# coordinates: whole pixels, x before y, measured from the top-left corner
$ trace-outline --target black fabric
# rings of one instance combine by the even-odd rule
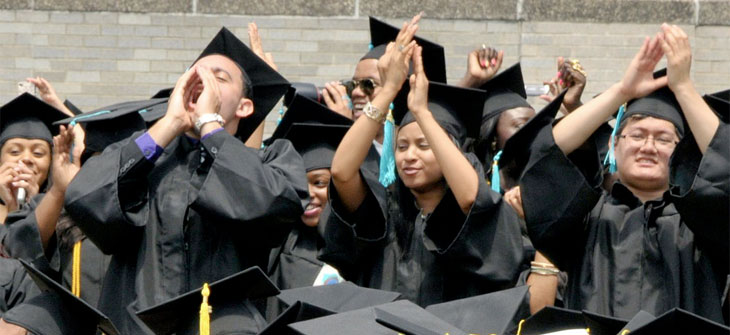
[[[682,113],[681,107],[669,87],[666,86],[655,91],[644,97],[633,100],[628,102],[623,117],[620,121],[622,123],[630,117],[637,114],[650,116],[666,120],[672,123],[676,128],[681,138],[685,133],[686,125],[686,121]],[[620,128],[620,123],[615,126]]]
[[[4,317],[4,314],[16,306],[20,305],[25,301],[39,294],[39,292],[20,263],[16,259],[0,258],[0,298],[0,317]]]
[[[702,317],[683,310],[678,308],[674,308],[646,324],[632,331],[631,334],[645,335],[662,334],[697,334],[720,335],[725,335],[730,334],[730,327],[725,326]]]
[[[129,314],[168,300],[203,284],[214,281],[256,265],[266,269],[270,249],[283,242],[294,223],[298,221],[308,197],[307,185],[301,159],[287,140],[278,140],[264,150],[258,151],[247,147],[234,137],[221,130],[200,142],[181,136],[174,140],[154,164],[146,160],[133,138],[112,145],[100,155],[91,158],[73,180],[66,192],[65,207],[87,236],[105,253],[112,254],[99,305],[125,334],[142,332]]]
[[[206,56],[218,54],[227,57],[239,66],[245,77],[249,79],[251,85],[249,98],[253,101],[254,113],[245,119],[240,120],[236,136],[244,141],[248,139],[289,88],[289,82],[252,51],[227,28],[223,27],[203,51],[196,61]]]
[[[513,287],[519,273],[518,267],[522,259],[522,243],[517,215],[509,205],[503,202],[501,196],[491,191],[481,177],[476,201],[467,216],[462,211],[449,190],[431,215],[425,218],[420,215],[412,195],[399,179],[386,190],[377,183],[377,175],[370,175],[360,169],[369,190],[365,200],[356,213],[348,213],[341,204],[335,188],[330,186],[330,205],[332,209],[325,232],[325,247],[320,255],[320,259],[336,267],[344,278],[361,286],[397,292],[419,305],[424,306]],[[481,168],[473,155],[466,155],[479,172]]]
[[[542,309],[525,320],[521,328],[521,335],[537,335],[573,329],[585,329],[586,327],[581,312],[551,306],[547,306]],[[519,326],[509,331],[508,334],[516,334]]]
[[[282,291],[276,298],[288,306],[292,306],[298,301],[304,302],[337,313],[350,311],[392,302],[400,298],[400,293],[361,287],[349,282],[328,285],[301,287]]]
[[[728,214],[730,173],[728,169],[728,124],[721,124],[704,156],[691,152],[692,146],[680,143],[675,150],[673,160],[681,160],[682,169],[670,162],[671,188],[662,198],[642,203],[622,184],[616,183],[610,193],[600,193],[600,171],[577,167],[554,143],[551,127],[542,128],[531,144],[531,155],[520,185],[528,230],[534,245],[560,269],[568,272],[569,279],[565,306],[615,317],[629,318],[642,309],[656,315],[678,307],[722,323],[720,299],[728,273]],[[682,142],[686,143],[692,138],[688,135]]]
[[[294,335],[296,334],[288,325],[296,322],[309,320],[334,314],[336,313],[301,301],[297,301],[287,309],[262,331],[258,335]]]
[[[590,330],[590,335],[615,335],[620,333],[624,326],[626,326],[629,320],[611,317],[585,311],[582,312],[586,327]]]
[[[284,138],[294,124],[299,123],[307,123],[335,125],[349,126],[353,124],[352,120],[342,115],[335,112],[313,100],[305,96],[298,94],[294,94],[292,99],[287,107],[287,110],[271,137],[273,139]]]

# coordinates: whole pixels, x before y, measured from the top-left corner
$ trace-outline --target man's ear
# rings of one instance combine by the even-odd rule
[[[244,97],[240,99],[240,100],[235,113],[236,118],[237,118],[241,119],[246,118],[252,115],[254,111],[254,106],[252,100]]]

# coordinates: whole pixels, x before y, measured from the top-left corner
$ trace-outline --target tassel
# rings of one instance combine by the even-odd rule
[[[493,160],[492,166],[491,185],[492,190],[498,193],[501,193],[501,185],[499,169],[498,163],[502,153],[501,149],[495,156]]]
[[[73,247],[73,253],[72,258],[73,256],[72,273],[72,294],[77,297],[80,297],[81,285],[80,281],[81,279],[81,241],[77,241]]]
[[[212,307],[208,303],[208,298],[210,294],[208,283],[204,283],[203,288],[201,293],[203,298],[200,308],[199,333],[201,335],[210,335],[210,315],[212,312]]]
[[[391,103],[390,108],[384,126],[384,136],[379,173],[379,181],[382,186],[387,187],[394,182],[396,178],[395,173],[394,141],[394,136],[395,128],[392,113],[393,104]]]
[[[520,321],[518,325],[518,329],[516,333],[516,335],[521,335],[523,324],[525,323],[525,319],[524,319],[520,320]]]
[[[373,44],[371,43],[369,43],[368,48],[368,50],[370,50],[374,48]]]
[[[626,103],[619,108],[617,116],[615,125],[611,135],[609,150],[603,162],[604,166],[608,164],[609,166],[609,173],[616,173],[617,169],[614,148],[617,134],[624,112],[626,108]]]

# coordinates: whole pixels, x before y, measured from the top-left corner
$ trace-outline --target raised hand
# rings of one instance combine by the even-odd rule
[[[504,194],[503,198],[515,211],[520,218],[524,219],[525,217],[524,210],[522,204],[521,194],[519,185],[511,189]]]
[[[578,60],[569,59],[565,61],[562,57],[558,57],[558,73],[559,79],[558,83],[560,88],[559,92],[566,87],[568,90],[564,98],[563,104],[569,113],[581,106],[581,97],[586,85],[587,79],[586,74]]]
[[[53,138],[53,151],[51,176],[53,181],[50,192],[57,192],[61,195],[65,194],[65,190],[75,176],[81,168],[80,157],[72,149],[72,145],[75,135],[73,126],[65,127],[61,125],[59,134]],[[74,155],[72,160],[72,155]]]
[[[4,162],[0,167],[0,197],[7,208],[8,213],[16,210],[18,206],[16,196],[16,191],[12,183],[17,174],[15,170],[17,163],[13,162]]]
[[[378,60],[378,69],[384,90],[397,93],[402,86],[408,75],[409,67],[409,63],[416,45],[416,43],[413,39],[418,29],[418,23],[422,15],[421,13],[412,18],[411,22],[404,22],[404,23],[396,38],[395,42],[390,42],[387,46],[385,54]]]
[[[629,65],[619,85],[620,93],[628,100],[644,96],[667,84],[667,78],[665,77],[654,79],[653,76],[654,69],[664,54],[660,44],[661,37],[659,33],[658,35],[652,38],[647,37],[644,41],[639,51],[635,56]]]
[[[328,108],[348,118],[352,119],[352,103],[349,96],[347,94],[346,88],[338,82],[327,82],[321,93]]]
[[[502,64],[504,53],[503,51],[499,51],[494,48],[483,45],[483,46],[470,52],[467,57],[467,70],[459,85],[461,86],[471,88],[478,88],[495,76]]]
[[[255,22],[252,22],[248,24],[249,41],[252,51],[267,63],[273,69],[278,71],[278,68],[274,62],[272,54],[264,52],[260,36],[258,30],[258,28]]]
[[[687,34],[679,27],[675,25],[670,25],[665,23],[661,25],[662,32],[660,41],[660,45],[667,59],[667,77],[669,87],[675,92],[686,87],[692,87],[692,81],[690,77],[691,60],[692,60],[691,48]]]
[[[414,72],[410,77],[410,90],[407,99],[408,107],[410,111],[415,114],[423,113],[428,111],[428,89],[429,83],[424,70],[422,55],[422,47],[416,46],[415,51],[412,57],[413,58]]]
[[[74,115],[63,103],[56,93],[52,85],[45,79],[39,76],[34,78],[32,77],[26,78],[26,80],[34,85],[38,89],[39,97],[45,102],[60,110],[60,111],[69,116],[73,117]]]

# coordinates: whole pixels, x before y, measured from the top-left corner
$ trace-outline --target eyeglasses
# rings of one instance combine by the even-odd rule
[[[373,79],[367,78],[366,79],[341,81],[341,82],[346,88],[348,96],[352,96],[352,92],[359,86],[365,95],[370,96],[374,93],[375,88],[379,86]]]
[[[652,141],[655,148],[665,150],[671,150],[675,148],[678,142],[668,138],[664,137],[655,137],[651,135],[639,134],[632,134],[628,135],[619,135],[620,138],[628,139],[631,144],[637,146],[644,146],[651,137]]]

